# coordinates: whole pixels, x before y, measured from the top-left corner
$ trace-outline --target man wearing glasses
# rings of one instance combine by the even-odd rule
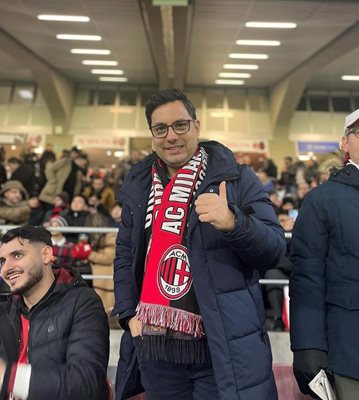
[[[318,374],[321,369],[326,370],[328,375],[332,377],[338,400],[358,400],[359,386],[359,359],[357,350],[359,333],[359,249],[357,236],[359,216],[359,109],[346,117],[341,147],[345,154],[344,168],[333,171],[327,182],[307,194],[294,227],[292,242],[293,269],[290,282],[291,328],[291,346],[294,353],[294,372],[302,392],[312,394],[307,384]]]
[[[123,211],[117,242],[114,277],[116,302],[113,313],[118,314],[121,326],[126,330],[122,339],[115,398],[120,399],[140,392],[132,378],[136,374],[138,361],[143,386],[149,400],[191,399],[222,400],[276,400],[277,395],[271,368],[272,362],[270,346],[264,326],[264,312],[258,279],[260,271],[275,266],[285,249],[285,241],[272,206],[257,177],[248,167],[237,165],[231,151],[217,142],[198,143],[200,127],[193,104],[179,89],[166,89],[150,97],[146,105],[146,117],[153,137],[152,142],[155,152],[133,168],[118,195]]]

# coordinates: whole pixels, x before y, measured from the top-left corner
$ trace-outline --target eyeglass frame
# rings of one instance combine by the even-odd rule
[[[153,137],[157,139],[163,139],[167,137],[169,132],[169,128],[171,127],[174,132],[178,135],[182,135],[188,133],[190,130],[190,122],[194,122],[193,123],[197,122],[197,120],[189,119],[180,119],[168,125],[163,123],[160,123],[156,125],[150,126],[149,129],[150,130]],[[181,122],[187,122],[188,124],[188,130],[184,132],[179,133],[174,129],[173,125]],[[163,136],[155,136],[152,130],[154,128],[161,126],[166,127],[166,134]]]
[[[348,128],[346,130],[346,135],[345,135],[347,138],[350,134],[354,134],[356,138],[358,138],[359,140],[359,126],[356,126]]]

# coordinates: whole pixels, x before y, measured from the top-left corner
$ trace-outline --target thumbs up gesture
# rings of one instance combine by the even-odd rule
[[[206,222],[211,224],[216,229],[223,232],[229,232],[233,230],[235,225],[235,216],[233,212],[229,209],[228,205],[226,189],[226,182],[224,181],[220,183],[219,190],[219,194],[213,193],[205,193],[200,195],[195,202],[195,210],[197,213],[201,222]]]

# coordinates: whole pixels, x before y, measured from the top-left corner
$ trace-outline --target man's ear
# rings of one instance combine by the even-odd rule
[[[194,122],[195,130],[196,128],[197,137],[201,136],[200,135],[200,122],[201,121],[197,120]]]
[[[346,153],[349,152],[349,137],[345,136],[343,136],[341,140],[340,146],[341,150],[342,150]]]
[[[44,264],[49,264],[51,261],[53,257],[53,251],[52,247],[48,246],[45,246],[42,250],[42,252]]]

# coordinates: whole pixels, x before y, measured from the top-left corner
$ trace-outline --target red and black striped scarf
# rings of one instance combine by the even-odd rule
[[[201,146],[186,165],[181,168],[165,187],[161,179],[166,169],[161,160],[157,160],[152,167],[152,188],[147,208],[153,211],[146,217],[146,229],[153,229],[149,241],[145,265],[145,275],[139,304],[137,308],[137,318],[147,325],[152,325],[185,333],[195,337],[203,336],[202,318],[200,314],[192,283],[192,276],[186,244],[186,236],[187,222],[191,206],[196,192],[205,176],[208,156],[205,150]]]

